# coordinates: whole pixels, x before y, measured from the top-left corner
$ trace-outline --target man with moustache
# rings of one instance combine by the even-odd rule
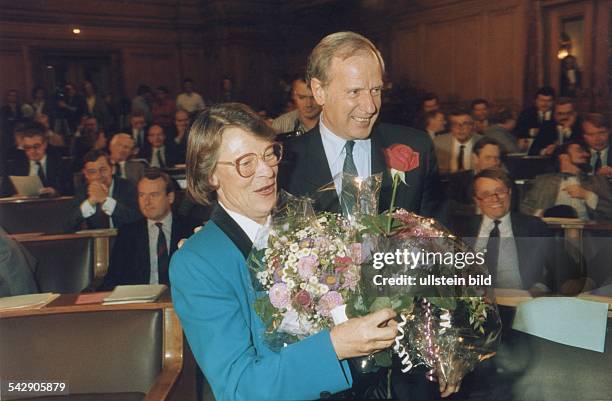
[[[336,212],[350,210],[350,206],[346,200],[352,198],[344,193],[351,189],[340,180],[334,179],[342,175],[366,177],[382,172],[382,187],[379,199],[379,210],[385,210],[390,207],[392,180],[382,151],[394,144],[405,144],[418,153],[419,167],[405,173],[406,185],[400,185],[397,191],[396,206],[424,215],[432,216],[438,212],[437,165],[431,139],[425,132],[405,127],[376,122],[381,106],[381,95],[383,84],[384,62],[380,53],[370,40],[354,32],[339,32],[325,36],[313,50],[308,61],[306,77],[316,101],[322,109],[318,125],[307,133],[287,142],[286,146],[288,162],[279,169],[279,182],[283,188],[294,195],[307,195],[315,198],[315,209]],[[394,396],[401,400],[427,400],[434,396],[423,374],[406,375],[393,368],[391,378]],[[353,387],[359,400],[365,398],[373,393],[386,394],[387,380],[386,369],[380,369],[375,378],[360,376]],[[443,397],[458,391],[458,383],[441,383],[440,387]],[[317,194],[318,189],[333,182],[334,189]],[[383,387],[382,391],[372,390],[372,387]]]
[[[560,205],[568,206],[574,209],[578,218],[585,220],[608,220],[612,218],[612,192],[606,178],[600,175],[585,175],[590,170],[589,154],[581,143],[569,141],[563,144],[556,150],[556,158],[558,165],[558,173],[546,174],[537,176],[531,188],[526,194],[520,207],[523,213],[541,216],[547,209]]]
[[[568,141],[577,141],[581,139],[582,135],[581,123],[572,100],[567,98],[559,98],[554,106],[554,120],[557,126],[553,129],[544,130],[536,136],[530,150],[530,154],[546,156],[551,156],[556,148],[558,146]]]
[[[342,183],[336,180],[334,190],[317,194],[318,189],[331,183],[343,173],[361,177],[382,173],[382,186],[379,199],[379,211],[390,208],[392,180],[382,151],[394,144],[405,144],[418,153],[419,167],[405,173],[406,185],[400,185],[397,191],[396,206],[424,215],[433,216],[438,213],[439,199],[437,165],[431,139],[425,132],[406,127],[376,122],[381,109],[381,93],[383,86],[384,61],[378,50],[367,38],[352,32],[340,32],[326,36],[313,50],[308,61],[306,77],[316,101],[322,109],[318,124],[306,134],[287,143],[286,153],[288,161],[279,170],[279,182],[284,189],[295,195],[317,195],[315,207],[319,210],[339,212],[341,208],[340,198],[344,199]]]
[[[607,119],[603,114],[595,113],[590,113],[585,115],[582,124],[584,141],[587,146],[590,153],[590,162],[593,174],[601,175],[609,179],[612,178],[612,156],[610,153],[610,144],[609,125]]]
[[[291,97],[296,109],[282,115],[278,117],[273,121],[272,126],[277,133],[299,132],[304,133],[315,127],[319,120],[319,115],[321,111],[321,107],[316,102],[310,88],[306,83],[304,78],[297,78],[292,83]]]

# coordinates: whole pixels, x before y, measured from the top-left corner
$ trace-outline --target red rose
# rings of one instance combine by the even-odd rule
[[[311,303],[311,297],[308,291],[303,290],[299,292],[298,292],[295,297],[295,301],[300,305],[304,307],[308,307]]]
[[[394,144],[383,150],[388,167],[403,172],[407,172],[415,169],[419,167],[419,153],[414,151],[411,147],[403,144]]]

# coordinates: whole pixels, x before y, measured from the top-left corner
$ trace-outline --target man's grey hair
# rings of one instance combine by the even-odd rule
[[[312,78],[317,78],[323,85],[327,85],[329,81],[329,71],[333,58],[337,57],[343,60],[362,52],[373,56],[378,62],[381,68],[381,73],[384,73],[385,69],[384,61],[379,51],[371,41],[362,35],[348,31],[343,32],[337,32],[326,36],[318,43],[312,51],[308,59],[306,74],[306,83],[310,86]]]
[[[131,142],[132,140],[132,145],[134,145],[134,141],[131,135],[130,135],[126,133],[118,133],[114,135],[111,140],[110,143],[111,146],[115,144],[121,139],[129,139]]]

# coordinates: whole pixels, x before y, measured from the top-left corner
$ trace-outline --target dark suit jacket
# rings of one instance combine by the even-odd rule
[[[46,185],[55,189],[62,195],[67,195],[72,194],[73,190],[72,185],[72,170],[69,162],[63,160],[60,151],[49,145],[47,149],[46,174]],[[28,176],[30,169],[30,165],[29,161],[23,152],[22,152],[12,165],[9,175]]]
[[[539,155],[541,150],[558,141],[558,133],[557,122],[552,128],[547,122],[535,138],[529,150],[529,155]],[[582,134],[581,121],[577,118],[575,123],[571,127],[571,133],[569,137],[564,140],[566,141],[578,141],[582,139]]]
[[[136,189],[132,183],[127,180],[120,178],[114,178],[114,184],[112,196],[117,202],[116,206],[111,217],[115,228],[120,228],[122,225],[133,222],[141,217],[138,206]],[[66,226],[66,231],[75,231],[82,228],[83,223],[85,223],[85,228],[92,229],[109,228],[104,225],[103,212],[98,204],[95,214],[87,219],[83,218],[80,206],[87,198],[87,183],[76,191],[75,198],[73,202],[72,211],[67,221]]]
[[[392,180],[384,158],[383,149],[397,143],[407,145],[419,153],[419,168],[405,174],[407,185],[400,183],[397,191],[396,206],[427,216],[435,216],[439,213],[440,199],[440,192],[436,159],[430,137],[424,132],[406,127],[381,123],[374,126],[371,136],[371,174],[383,173],[382,187],[379,198],[379,211],[387,210],[390,206],[392,190]],[[286,161],[279,167],[279,179],[280,187],[297,196],[309,195],[313,196],[319,188],[333,181],[323,146],[321,135],[318,125],[307,133],[287,142],[285,151]],[[320,210],[340,212],[339,200],[335,190],[322,192],[316,200],[315,209]]]
[[[558,290],[561,284],[568,279],[577,276],[574,266],[569,264],[569,257],[563,254],[563,244],[555,244],[557,240],[544,222],[537,217],[511,212],[510,218],[518,256],[519,269],[524,289],[529,289],[535,284],[539,282],[544,284],[554,291]],[[483,217],[475,215],[470,217],[463,217],[459,219],[454,219],[451,224],[451,230],[470,245],[475,246]]]
[[[165,162],[166,167],[172,167],[179,162],[179,157],[178,152],[174,144],[173,139],[165,141],[164,151],[163,155]],[[153,156],[154,149],[150,146],[145,147],[145,157],[149,164],[151,164]]]
[[[143,218],[134,222],[124,225],[120,228],[113,247],[110,260],[109,269],[100,290],[111,290],[117,285],[149,284],[150,276],[150,258],[149,239],[146,219]],[[191,219],[173,214],[170,244],[170,257],[176,251],[179,240],[188,238],[193,234],[193,230],[199,223]]]

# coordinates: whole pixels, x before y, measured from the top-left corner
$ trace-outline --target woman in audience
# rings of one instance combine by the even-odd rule
[[[213,106],[201,114],[194,123],[189,133],[187,156],[187,188],[192,197],[200,203],[209,204],[211,194],[216,192],[218,200],[210,219],[203,229],[191,237],[172,258],[170,273],[174,305],[197,361],[208,379],[217,400],[301,400],[325,398],[334,393],[349,389],[352,385],[352,378],[346,359],[370,354],[391,346],[397,331],[393,310],[385,309],[365,317],[353,319],[275,352],[268,348],[263,340],[264,326],[252,307],[256,297],[245,261],[259,228],[265,223],[276,201],[278,165],[282,156],[282,145],[274,142],[275,133],[255,112],[241,104],[232,103]]]

